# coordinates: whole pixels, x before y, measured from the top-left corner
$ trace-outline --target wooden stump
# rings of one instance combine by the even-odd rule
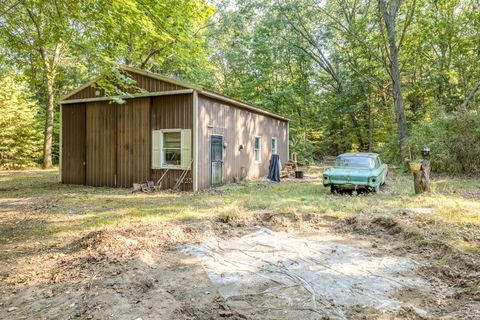
[[[415,193],[418,194],[431,191],[430,174],[430,163],[428,160],[424,159],[421,164],[420,169],[421,170],[413,172],[414,184]]]

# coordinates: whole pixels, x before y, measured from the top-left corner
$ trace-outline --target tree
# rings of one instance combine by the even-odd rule
[[[378,5],[381,17],[385,27],[388,46],[388,59],[389,71],[392,82],[393,99],[395,104],[396,119],[398,132],[398,136],[400,144],[400,155],[404,154],[408,131],[402,92],[401,73],[399,62],[399,54],[408,28],[414,16],[416,1],[413,0],[411,7],[407,10],[403,27],[399,34],[397,25],[398,17],[403,0],[378,0]],[[382,34],[383,36],[383,27],[381,27]]]
[[[25,75],[32,90],[42,106],[45,120],[44,129],[43,168],[52,167],[52,158],[56,101],[61,94],[77,86],[88,77],[100,73],[108,76],[119,75],[113,71],[118,62],[173,75],[181,75],[187,79],[208,77],[207,67],[205,49],[203,45],[202,30],[212,10],[204,1],[190,0],[177,1],[169,0],[124,0],[108,1],[88,0],[84,1],[68,0],[45,1],[41,0],[26,0],[16,2],[12,0],[0,3],[0,45],[2,43],[3,63]]]
[[[4,168],[9,169],[30,166],[34,166],[36,161],[41,157],[41,134],[37,127],[35,122],[36,106],[31,97],[27,94],[28,90],[22,83],[11,74],[8,74],[0,78],[0,86],[2,89],[0,92],[0,168]]]

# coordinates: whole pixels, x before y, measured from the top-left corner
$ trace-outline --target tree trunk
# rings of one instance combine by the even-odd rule
[[[389,69],[393,87],[392,89],[395,108],[397,127],[398,136],[400,144],[400,156],[404,155],[406,141],[408,132],[407,131],[407,125],[403,101],[401,82],[401,76],[398,58],[401,44],[404,34],[402,34],[399,44],[397,46],[397,32],[396,19],[402,0],[391,0],[388,8],[384,0],[379,0],[378,2],[380,11],[384,22],[388,40],[389,65]],[[406,24],[405,26],[404,32],[406,29]]]
[[[52,167],[52,148],[53,136],[54,114],[54,75],[47,75],[46,88],[46,110],[45,117],[46,115],[45,124],[44,138],[43,155],[43,168],[47,169]]]
[[[414,181],[414,185],[415,193],[418,194],[422,193],[429,192],[431,191],[430,172],[430,163],[428,160],[424,159],[421,164],[421,166],[420,170],[413,173]]]
[[[392,76],[393,86],[393,97],[395,105],[396,120],[397,124],[398,136],[400,144],[400,150],[402,157],[404,154],[407,137],[407,125],[405,112],[404,107],[401,85],[401,78],[398,63],[398,53],[395,48],[393,56],[391,51],[391,65],[390,67]],[[389,50],[392,51],[392,49]]]
[[[475,85],[471,92],[470,93],[461,105],[460,104],[459,110],[461,111],[465,111],[467,110],[467,106],[469,102],[469,101],[473,99],[476,93],[480,88],[480,81],[478,81]]]

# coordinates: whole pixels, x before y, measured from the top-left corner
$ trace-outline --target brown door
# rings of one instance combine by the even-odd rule
[[[126,100],[126,103],[122,105],[113,105],[117,110],[117,187],[131,187],[134,182],[143,182],[149,180],[151,155],[150,132],[150,98],[137,98]]]
[[[116,112],[117,108],[113,105],[106,102],[92,102],[86,104],[86,184],[92,186],[116,186]]]
[[[71,184],[85,184],[85,159],[86,155],[85,140],[86,125],[85,118],[85,104],[67,104],[62,106],[62,148],[61,171],[61,179],[62,183]]]

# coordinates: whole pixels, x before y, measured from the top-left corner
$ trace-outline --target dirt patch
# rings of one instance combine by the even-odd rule
[[[442,239],[442,233],[436,231],[435,225],[429,226],[429,220],[420,222],[410,218],[408,212],[395,218],[387,216],[377,216],[370,214],[361,214],[337,220],[336,230],[349,233],[353,232],[365,239],[371,239],[373,248],[381,248],[386,252],[390,252],[399,255],[411,257],[421,262],[417,272],[430,282],[437,289],[443,285],[451,289],[450,293],[439,293],[437,297],[438,301],[442,301],[442,305],[435,305],[439,314],[452,314],[451,319],[473,319],[480,315],[480,262],[478,257],[461,251],[446,243]],[[432,294],[427,293],[424,300],[432,299]],[[458,310],[465,309],[465,313]]]
[[[282,309],[291,316],[309,318],[316,315],[345,318],[349,309],[357,305],[374,307],[381,312],[397,312],[403,303],[390,297],[392,293],[403,287],[430,289],[429,284],[411,273],[417,265],[411,259],[391,256],[372,257],[370,250],[345,243],[305,236],[292,236],[284,232],[274,232],[266,228],[257,227],[248,235],[223,241],[210,233],[202,244],[185,246],[183,250],[199,259],[222,297],[235,300],[247,296],[257,296],[256,304],[268,308]],[[422,311],[420,305],[414,308]]]
[[[420,319],[454,315],[453,319],[473,319],[476,315],[475,295],[467,293],[478,274],[461,272],[459,277],[453,268],[446,282],[441,275],[433,277],[435,265],[430,265],[425,256],[439,258],[453,254],[450,248],[424,244],[423,253],[416,255],[405,247],[412,244],[406,234],[408,228],[401,220],[384,217],[357,217],[343,220],[327,219],[315,214],[300,214],[293,208],[286,208],[280,212],[247,213],[239,209],[229,210],[216,219],[184,223],[167,223],[148,227],[140,225],[124,229],[93,231],[64,246],[33,256],[24,257],[14,264],[1,266],[0,318],[13,319],[44,318],[87,319],[179,319],[183,320],[256,319],[375,319]],[[201,248],[206,242],[209,247],[201,255],[187,255],[181,248]],[[219,272],[208,266],[207,259],[224,263],[224,270]],[[241,263],[243,268],[253,268],[253,272],[233,269],[232,262]],[[254,230],[268,230],[259,239]],[[247,255],[237,258],[238,249],[245,251]],[[312,293],[317,297],[312,301]]]

